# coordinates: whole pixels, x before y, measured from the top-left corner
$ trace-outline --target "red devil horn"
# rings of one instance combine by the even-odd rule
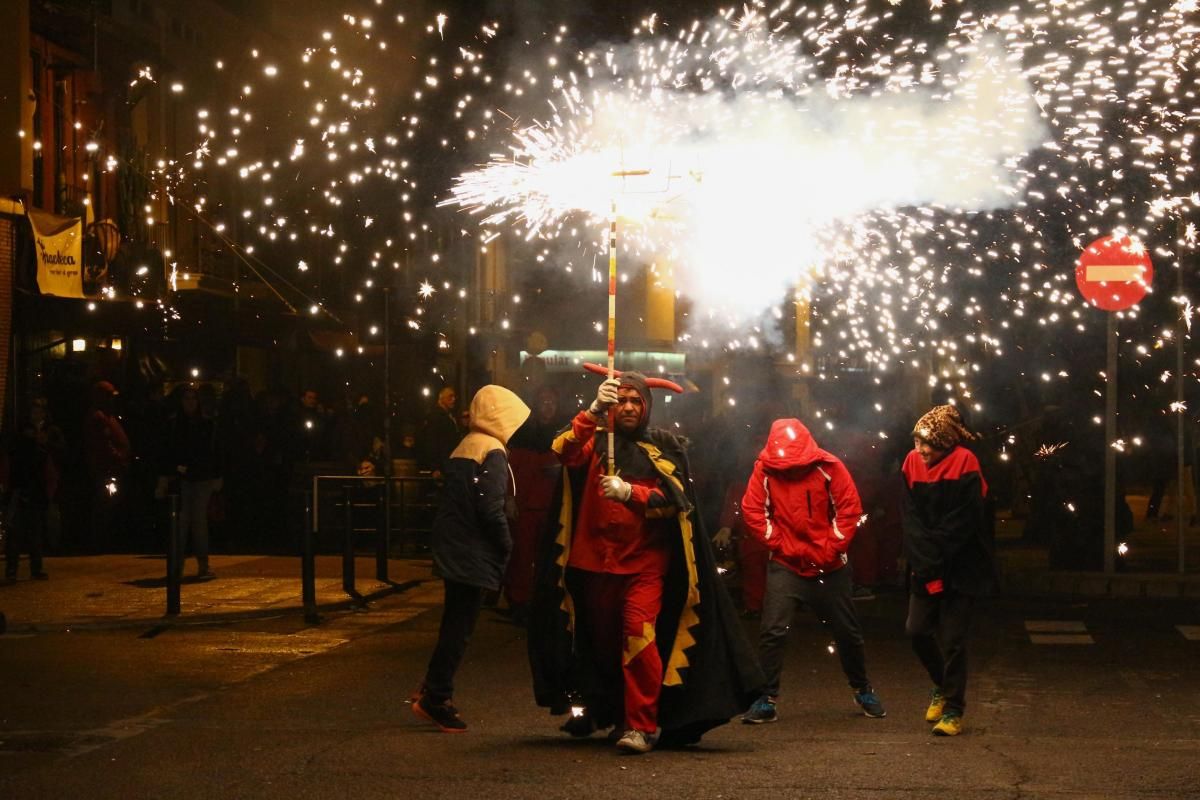
[[[684,391],[682,387],[673,381],[654,377],[646,377],[646,383],[649,388],[667,389],[677,394],[682,394]],[[585,362],[583,366],[587,371],[607,377],[608,373],[607,367],[589,362]],[[619,378],[623,373],[618,370],[613,370],[614,377]]]

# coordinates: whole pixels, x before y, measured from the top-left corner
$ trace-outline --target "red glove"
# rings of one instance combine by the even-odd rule
[[[944,590],[943,581],[939,578],[928,582],[924,585],[928,594],[932,596],[941,594]]]

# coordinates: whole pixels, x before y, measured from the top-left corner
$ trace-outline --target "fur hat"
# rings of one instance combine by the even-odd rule
[[[912,432],[913,437],[940,450],[948,450],[964,440],[969,441],[976,440],[977,436],[965,428],[959,410],[952,405],[941,405],[933,408],[922,416],[915,425]]]

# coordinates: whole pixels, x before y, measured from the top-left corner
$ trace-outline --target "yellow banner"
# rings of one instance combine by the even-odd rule
[[[39,290],[42,294],[64,297],[83,298],[82,271],[82,219],[60,216],[30,208],[28,215],[34,234],[37,265],[37,281]]]

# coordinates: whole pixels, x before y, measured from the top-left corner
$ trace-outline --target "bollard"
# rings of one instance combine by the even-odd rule
[[[320,622],[320,617],[317,610],[315,583],[315,537],[317,524],[314,519],[313,506],[313,496],[311,492],[305,491],[305,497],[304,520],[301,545],[302,565],[302,598],[305,622],[309,624],[316,624]]]
[[[384,583],[388,582],[388,559],[390,547],[391,506],[391,480],[389,468],[383,483],[383,512],[377,524],[376,557],[376,580]]]
[[[181,612],[181,593],[182,559],[181,544],[179,540],[179,498],[178,494],[171,494],[169,500],[169,521],[167,551],[167,565],[166,588],[167,601],[166,616],[178,616]]]
[[[343,589],[350,597],[355,595],[355,562],[352,489],[350,484],[344,484],[344,495],[346,515],[345,531],[343,545],[342,574]]]

